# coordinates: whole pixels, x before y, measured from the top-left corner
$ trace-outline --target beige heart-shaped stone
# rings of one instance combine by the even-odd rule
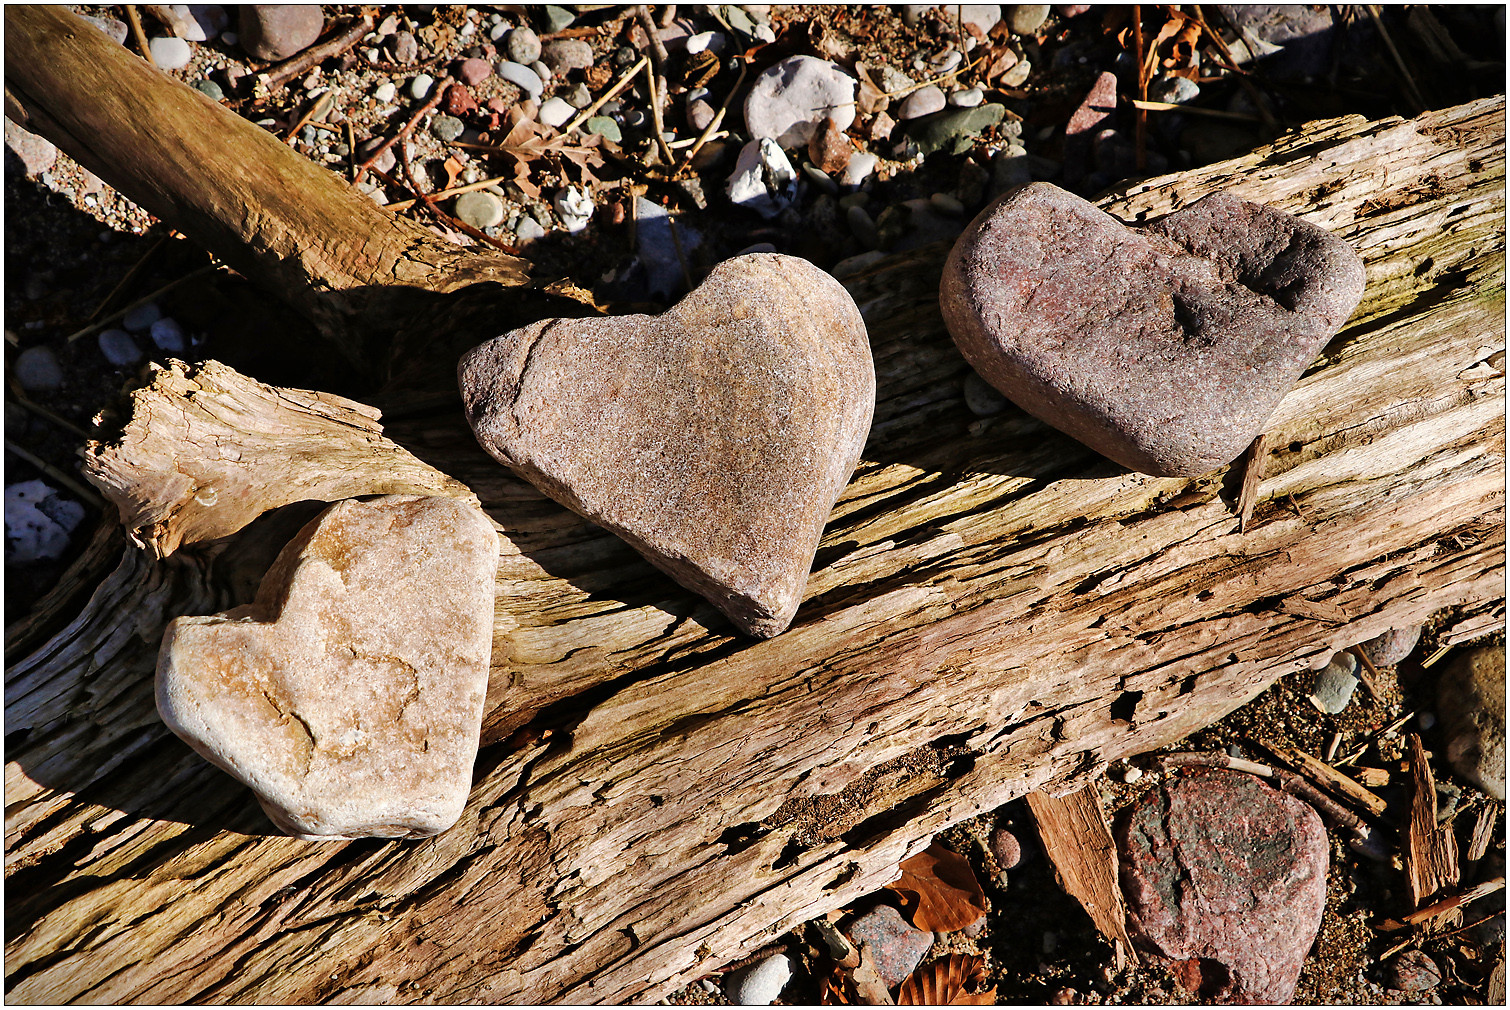
[[[490,666],[498,543],[492,525],[478,507],[448,497],[389,496],[333,504],[289,542],[264,578],[255,602],[215,616],[177,618],[165,631],[157,672],[157,706],[165,723],[204,757],[252,787],[271,819],[284,831],[304,837],[420,837],[440,832],[458,820],[470,789]]]
[[[560,503],[613,531],[682,584],[707,597],[748,634],[766,637],[783,631],[795,615],[824,525],[857,463],[869,431],[875,396],[874,368],[864,323],[852,298],[832,277],[803,259],[773,254],[750,254],[724,262],[675,307],[658,316],[546,320],[509,332],[470,351],[459,364],[459,379],[469,421],[484,448]]]

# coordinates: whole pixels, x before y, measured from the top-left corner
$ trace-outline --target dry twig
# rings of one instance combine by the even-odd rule
[[[141,24],[140,18],[135,5],[127,4],[124,8],[133,36],[144,59],[156,69],[157,65],[151,54],[149,44]]]
[[[290,58],[268,69],[259,76],[269,92],[279,90],[292,78],[329,58],[341,55],[356,45],[362,38],[373,30],[374,23],[371,15],[361,15],[346,31],[323,42],[312,46]]]
[[[434,84],[431,95],[424,105],[416,111],[400,130],[373,151],[359,167],[353,181],[353,185],[361,182],[367,172],[372,171],[373,164],[400,139],[406,139],[421,119],[436,108],[452,82],[452,78],[447,76]]]

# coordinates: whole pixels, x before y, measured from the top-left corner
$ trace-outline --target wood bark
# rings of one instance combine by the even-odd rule
[[[1017,411],[977,420],[962,407],[964,365],[938,320],[939,247],[891,259],[847,281],[870,326],[878,376],[877,415],[864,461],[834,512],[795,625],[772,641],[751,642],[617,541],[516,480],[477,448],[453,400],[388,425],[382,436],[472,490],[499,527],[502,548],[490,707],[472,798],[458,826],[426,842],[310,843],[272,835],[250,795],[174,739],[154,717],[151,676],[162,626],[177,614],[215,612],[244,599],[300,505],[269,512],[234,535],[193,533],[162,560],[103,534],[71,586],[118,558],[90,597],[46,600],[47,632],[18,628],[7,678],[7,995],[14,1001],[149,1002],[619,1001],[652,999],[882,885],[941,828],[1036,789],[1072,790],[1112,760],[1174,742],[1333,651],[1447,610],[1447,637],[1503,621],[1503,99],[1492,99],[1408,120],[1319,122],[1245,158],[1136,185],[1102,203],[1129,221],[1156,216],[1221,187],[1307,217],[1349,240],[1366,258],[1370,285],[1356,314],[1271,419],[1252,521],[1243,535],[1221,474],[1193,481],[1128,474]],[[208,411],[265,433],[269,418],[234,419],[235,394]],[[300,397],[263,398],[279,413]],[[127,450],[105,438],[96,459]]]
[[[1045,850],[1062,889],[1078,900],[1103,936],[1113,943],[1119,970],[1125,953],[1137,959],[1127,928],[1127,914],[1120,883],[1118,852],[1094,783],[1089,783],[1074,791],[1058,797],[1046,792],[1030,792],[1026,798]]]

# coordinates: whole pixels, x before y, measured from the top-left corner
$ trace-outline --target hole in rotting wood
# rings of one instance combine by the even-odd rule
[[[744,851],[754,844],[769,831],[758,822],[746,822],[725,829],[718,838],[719,843],[726,846],[729,854],[734,854]]]
[[[772,864],[772,869],[781,870],[795,865],[804,851],[808,850],[801,844],[797,838],[793,836],[783,847],[778,857]]]
[[[1110,705],[1110,715],[1113,721],[1131,724],[1134,716],[1137,704],[1142,700],[1144,693],[1140,691],[1128,691],[1123,693]]]

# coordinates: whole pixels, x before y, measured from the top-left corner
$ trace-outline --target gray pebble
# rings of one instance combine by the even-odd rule
[[[423,101],[428,98],[436,82],[430,74],[421,74],[413,78],[409,87],[409,92],[414,101]]]
[[[1162,76],[1151,82],[1149,90],[1149,98],[1154,101],[1181,104],[1192,100],[1200,95],[1200,87],[1193,81],[1179,76]]]
[[[1009,402],[1007,398],[978,375],[975,371],[971,370],[966,376],[963,383],[963,396],[966,407],[973,414],[979,417],[989,417],[998,415],[1005,411]],[[1016,865],[1016,859],[1009,865],[1003,861],[1003,866],[1009,869]]]
[[[530,64],[541,58],[542,45],[538,36],[533,30],[527,27],[519,27],[510,32],[505,49],[506,54],[511,61],[524,65]]]
[[[622,133],[617,123],[612,118],[605,116],[596,116],[587,120],[584,125],[588,132],[600,135],[611,141],[618,143],[622,141]]]
[[[532,218],[524,216],[515,227],[515,235],[518,242],[524,244],[542,237],[546,234],[546,229]]]
[[[52,391],[61,387],[63,379],[62,370],[53,351],[45,346],[35,346],[26,349],[17,356],[14,366],[16,379],[25,390],[37,392]]]
[[[545,27],[548,35],[559,32],[571,26],[574,21],[574,16],[572,12],[560,6],[549,5],[545,7],[542,13],[545,21]]]
[[[150,328],[150,335],[155,344],[162,350],[172,353],[182,353],[187,345],[185,336],[179,323],[174,319],[165,317],[154,322]]]
[[[504,217],[503,203],[494,194],[484,191],[464,194],[457,198],[454,209],[457,217],[464,222],[476,228],[484,228],[496,226],[502,222]]]
[[[686,115],[689,126],[693,129],[700,132],[708,127],[716,115],[716,111],[710,103],[700,98],[688,102],[686,109]]]
[[[185,40],[170,36],[154,38],[149,43],[149,49],[154,63],[162,70],[177,70],[187,65],[192,57],[191,47]]]
[[[392,38],[392,48],[396,63],[405,64],[413,62],[418,56],[418,45],[413,33],[406,31],[399,31]]]
[[[503,38],[504,35],[510,31],[510,27],[506,22],[500,21],[491,26],[488,33],[490,40],[496,42]]]
[[[377,158],[372,167],[385,174],[392,172],[396,166],[396,156],[391,146]],[[364,161],[386,142],[381,136],[364,142],[358,148],[358,155]]]
[[[123,320],[123,325],[128,331],[137,332],[146,330],[163,316],[161,310],[154,302],[148,302],[143,304],[135,306],[125,313]]]
[[[570,103],[559,97],[552,97],[541,104],[538,114],[539,122],[549,126],[559,128],[569,121],[576,111]]]
[[[838,186],[830,176],[814,165],[807,164],[803,166],[803,170],[810,180],[816,184],[820,190],[827,194],[838,195]]]
[[[98,345],[102,354],[110,364],[116,367],[128,367],[141,361],[142,357],[141,351],[129,333],[120,329],[107,329],[98,335]]]
[[[1035,33],[1043,24],[1047,18],[1050,9],[1049,5],[1008,5],[1004,11],[1010,28],[1013,34],[1021,36]]]
[[[930,196],[930,204],[941,213],[956,217],[964,215],[964,206],[958,199],[947,193],[935,193]]]
[[[940,111],[945,108],[946,100],[942,91],[936,86],[932,85],[915,90],[903,100],[898,108],[897,116],[898,120],[907,120],[914,119]]]
[[[1392,629],[1384,634],[1361,645],[1361,649],[1366,657],[1376,666],[1394,666],[1409,656],[1417,646],[1423,629],[1419,624],[1411,627]]]
[[[539,58],[555,73],[563,73],[591,67],[593,63],[593,54],[590,44],[580,39],[557,39],[544,44]]]
[[[464,122],[454,116],[444,115],[435,116],[430,125],[430,133],[443,142],[448,143],[457,139],[465,128]]]
[[[1351,653],[1337,653],[1317,677],[1310,699],[1320,710],[1329,714],[1338,714],[1346,709],[1359,683],[1356,675],[1357,659]]]
[[[876,225],[864,208],[859,206],[851,206],[846,212],[846,220],[852,233],[867,249],[874,250],[880,245],[880,236]]]
[[[106,16],[84,16],[84,20],[90,23],[116,42],[124,45],[129,31],[127,24],[115,18]]]
[[[213,81],[206,78],[194,82],[193,87],[213,100],[218,102],[224,99],[224,93],[220,85]]]
[[[589,106],[593,100],[591,93],[584,84],[579,83],[566,93],[565,100],[576,109],[580,110]]]
[[[527,66],[506,60],[498,63],[496,68],[498,76],[522,89],[532,97],[537,97],[543,89],[543,83],[538,74]]]
[[[984,91],[979,88],[971,88],[953,92],[948,97],[949,104],[959,107],[969,108],[981,105],[984,100]]]

